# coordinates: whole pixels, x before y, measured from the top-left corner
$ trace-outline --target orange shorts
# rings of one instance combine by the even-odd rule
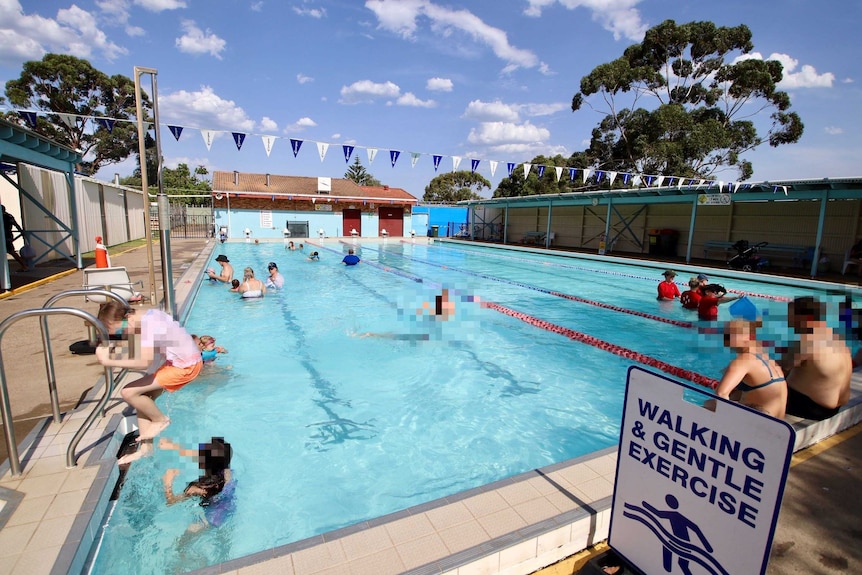
[[[155,373],[155,381],[166,390],[170,392],[176,391],[196,378],[201,371],[203,363],[200,361],[189,367],[182,368],[167,364],[162,365]]]

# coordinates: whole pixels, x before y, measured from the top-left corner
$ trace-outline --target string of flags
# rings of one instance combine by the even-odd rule
[[[558,183],[565,173],[571,183],[575,183],[579,177],[583,185],[593,176],[597,186],[605,182],[611,187],[618,177],[627,187],[668,187],[706,189],[717,188],[719,192],[734,193],[741,189],[749,189],[754,184],[673,176],[638,174],[590,168],[575,168],[556,166],[535,165],[535,172],[539,179],[543,178],[548,167],[553,167],[553,176]],[[137,123],[133,120],[98,117],[56,112],[50,112],[57,115],[68,127],[75,127],[78,118],[91,119],[101,128],[111,133],[116,122]],[[432,156],[434,171],[437,172],[444,156],[452,159],[452,171],[457,171],[463,157],[415,152],[410,152],[411,167],[415,167],[423,154]],[[294,138],[288,138],[294,157],[297,157],[304,142],[308,141],[316,144],[318,155],[323,163],[330,147],[330,143]],[[218,133],[228,133],[225,130],[198,129],[209,151]],[[276,140],[286,138],[270,135],[259,135],[268,158],[271,154]],[[35,129],[39,112],[30,110],[16,110],[19,116]],[[248,133],[230,131],[235,145],[240,152]],[[357,147],[353,145],[341,145],[345,163],[349,164]],[[178,125],[161,124],[166,126],[177,142],[186,128]],[[400,150],[389,149],[390,164],[394,168],[401,154]],[[470,158],[470,173],[478,172],[483,159]],[[379,148],[365,147],[369,164],[373,163]],[[523,177],[525,181],[533,170],[533,164],[523,162]],[[487,160],[491,176],[495,176],[499,161]],[[506,162],[508,176],[512,177],[518,164],[514,162]],[[782,192],[787,196],[787,186],[773,185],[773,193]],[[150,122],[147,127],[148,131],[154,129],[154,124]]]

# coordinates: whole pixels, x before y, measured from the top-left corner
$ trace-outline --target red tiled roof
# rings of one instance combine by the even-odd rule
[[[289,176],[220,171],[214,171],[213,176],[213,193],[241,192],[265,195],[282,194],[307,195],[318,196],[318,177]],[[334,197],[389,199],[401,202],[418,202],[416,198],[401,188],[391,188],[387,186],[373,187],[360,186],[351,180],[340,178],[331,178],[331,190],[328,195]]]

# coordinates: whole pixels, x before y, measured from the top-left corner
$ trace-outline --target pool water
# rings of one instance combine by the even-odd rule
[[[619,346],[708,378],[718,379],[731,357],[718,338],[682,325],[697,318],[677,303],[655,301],[661,269],[474,246],[418,245],[389,240],[353,243],[364,263],[350,268],[339,263],[348,245],[334,242],[290,253],[280,244],[224,243],[212,254],[226,253],[238,274],[248,265],[265,278],[267,261],[277,261],[287,287],[260,300],[244,301],[221,285],[203,279],[186,325],[190,333],[213,335],[226,350],[194,383],[157,401],[173,422],[163,435],[189,448],[220,435],[232,445],[237,509],[222,527],[186,533],[203,511],[193,500],[166,507],[160,477],[171,466],[183,469],[173,486],[176,493],[197,476],[197,463],[168,450],[132,463],[119,499],[105,527],[92,573],[172,573],[192,570],[295,541],[608,447],[617,443],[626,371],[636,361],[608,352],[607,347]],[[828,295],[803,288],[716,278],[727,287],[763,295],[751,299],[768,318],[763,333],[780,343],[786,341],[786,298],[816,293],[836,311],[843,294]],[[415,313],[446,287],[455,303],[455,317],[441,323]],[[486,305],[490,302],[522,315],[514,318]],[[319,263],[305,260],[312,248],[322,253]],[[565,335],[586,334],[595,346]],[[570,299],[565,295],[605,304],[613,309]],[[730,319],[728,305],[723,305],[719,318]]]

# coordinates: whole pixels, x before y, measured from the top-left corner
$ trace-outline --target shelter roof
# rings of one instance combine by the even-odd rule
[[[655,187],[621,188],[526,196],[506,197],[460,201],[457,205],[492,206],[525,206],[533,204],[577,205],[618,203],[637,204],[662,203],[687,203],[704,196],[726,194],[734,201],[786,201],[820,199],[826,196],[830,199],[862,199],[862,177],[848,178],[820,178],[750,182],[740,182],[697,184]]]
[[[419,200],[402,189],[385,186],[375,187],[360,186],[351,180],[342,178],[328,178],[330,185],[328,190],[321,190],[320,178],[312,177],[220,171],[213,173],[213,193],[235,193],[248,196],[270,197],[274,196],[311,197],[327,196],[355,200],[381,201],[386,200],[402,203],[415,203]]]
[[[69,164],[79,163],[82,159],[81,153],[68,147],[61,145],[38,133],[4,119],[0,118],[0,141],[3,145],[0,149],[3,159],[7,161],[13,159],[48,168],[65,170]]]

